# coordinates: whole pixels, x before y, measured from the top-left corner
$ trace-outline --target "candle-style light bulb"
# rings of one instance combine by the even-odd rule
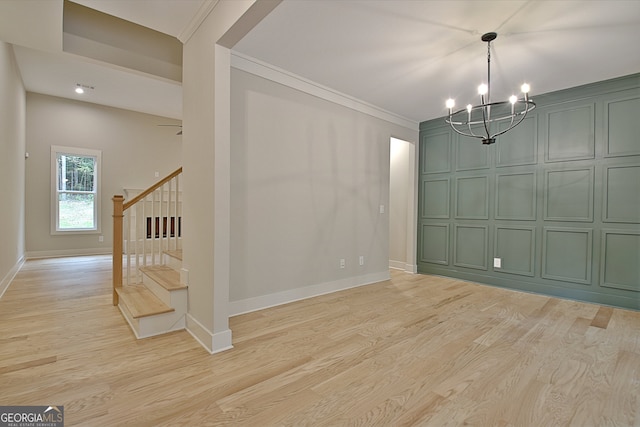
[[[454,99],[450,98],[446,100],[446,108],[450,109],[450,110],[455,106],[455,102]]]
[[[488,86],[485,84],[480,84],[478,88],[478,94],[482,95],[486,95],[488,91]]]

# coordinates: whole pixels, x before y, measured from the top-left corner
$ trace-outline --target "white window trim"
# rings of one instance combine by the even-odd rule
[[[51,216],[50,229],[51,235],[97,234],[101,234],[101,159],[102,151],[83,148],[51,145],[51,184],[50,188],[51,198]],[[59,213],[58,209],[57,190],[57,155],[60,153],[79,156],[95,157],[97,159],[95,175],[96,182],[95,215],[95,227],[91,229],[58,229],[58,217]]]

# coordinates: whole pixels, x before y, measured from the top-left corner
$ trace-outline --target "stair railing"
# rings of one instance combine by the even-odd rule
[[[181,167],[142,192],[126,202],[122,195],[113,195],[113,306],[118,305],[118,298],[117,289],[126,284],[137,283],[141,278],[138,268],[163,262],[163,252],[170,250],[180,250],[182,246],[182,205],[180,179],[182,172]]]

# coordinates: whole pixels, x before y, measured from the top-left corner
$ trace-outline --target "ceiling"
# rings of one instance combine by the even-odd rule
[[[254,58],[417,123],[444,115],[444,100],[453,96],[463,105],[477,102],[476,86],[486,80],[486,44],[479,40],[483,32],[496,31],[499,37],[492,43],[491,71],[492,100],[505,99],[525,81],[530,82],[532,98],[539,94],[640,72],[640,2],[636,0],[549,1],[413,0],[285,0],[233,48],[234,52]],[[74,98],[64,86],[82,79],[96,86],[93,102],[175,118],[181,118],[181,89],[179,84],[52,49],[43,50],[28,46],[15,49],[27,90]],[[72,0],[77,3],[182,39],[215,0]]]

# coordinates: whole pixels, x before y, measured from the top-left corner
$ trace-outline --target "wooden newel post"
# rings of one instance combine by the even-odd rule
[[[123,205],[124,197],[121,195],[116,195],[112,198],[113,202],[113,252],[112,256],[113,260],[112,268],[113,280],[113,305],[117,306],[119,301],[117,292],[117,288],[122,288],[123,266]]]

